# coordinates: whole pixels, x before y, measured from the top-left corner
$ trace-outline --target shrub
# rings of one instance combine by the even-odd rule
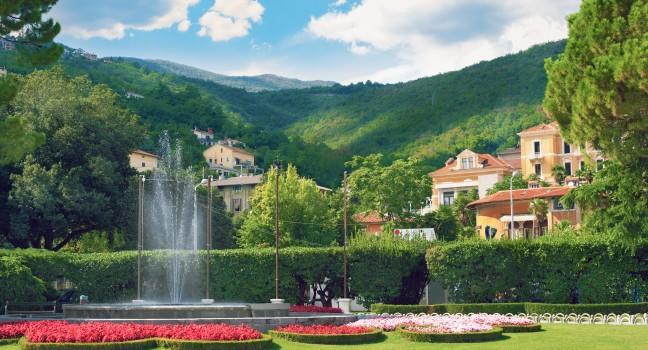
[[[44,282],[32,274],[32,271],[19,260],[13,257],[0,257],[0,303],[4,304],[5,301],[21,302],[35,302],[44,300],[44,294],[46,290]]]
[[[536,332],[541,331],[542,329],[540,324],[534,324],[530,325],[501,325],[498,327],[502,328],[504,333],[515,333]]]
[[[531,303],[526,303],[525,306],[526,313],[531,314],[543,314],[547,313],[552,314],[562,313],[563,314],[568,314],[572,313],[579,314],[587,313],[592,315],[597,313],[606,314],[614,313],[619,314],[626,313],[631,314],[644,313],[648,313],[648,303],[624,303],[602,304],[553,304]]]
[[[490,330],[477,332],[455,333],[439,333],[423,332],[412,330],[412,327],[404,326],[397,329],[398,333],[405,339],[418,342],[434,342],[453,343],[476,342],[491,341],[501,339],[503,338],[502,334],[503,332],[502,328],[496,327]]]
[[[283,326],[269,332],[273,336],[297,342],[305,343],[324,344],[358,344],[378,341],[382,336],[382,331],[365,327],[322,325],[314,325],[310,326],[298,325]]]
[[[342,313],[342,309],[335,307],[327,307],[311,305],[294,305],[289,308],[289,312],[302,313]]]
[[[390,314],[395,314],[397,313],[404,314],[413,313],[411,314],[429,313],[430,306],[426,305],[399,305],[376,303],[378,304],[371,304],[370,311],[374,313],[381,314],[385,313]]]
[[[480,303],[478,304],[442,304],[430,305],[429,313],[437,313],[441,314],[446,313],[454,314],[459,313],[465,314],[472,313],[480,313],[495,314],[493,313],[505,314],[510,313],[512,314],[525,313],[525,303]]]
[[[631,245],[604,237],[588,236],[580,237],[546,236],[536,240],[494,241],[472,240],[433,246],[427,253],[428,268],[432,279],[440,281],[449,293],[449,297],[453,302],[470,303],[516,302],[522,301],[556,303],[594,303],[633,302],[638,293],[642,299],[646,297],[648,290],[648,281],[646,277],[646,262],[648,258],[648,241],[642,241]]]

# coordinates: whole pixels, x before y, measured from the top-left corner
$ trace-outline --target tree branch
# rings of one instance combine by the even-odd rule
[[[86,226],[85,225],[78,228],[74,230],[68,232],[64,239],[51,249],[53,250],[51,251],[57,251],[61,249],[62,248],[73,239],[81,235],[81,234],[94,230],[98,226],[94,223]]]

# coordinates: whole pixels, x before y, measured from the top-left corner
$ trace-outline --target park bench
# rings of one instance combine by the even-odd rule
[[[57,318],[62,311],[62,305],[71,303],[76,292],[74,289],[70,289],[61,295],[57,300],[48,302],[12,302],[8,301],[5,303],[4,312],[5,316],[21,317],[28,318],[36,317],[41,318]]]

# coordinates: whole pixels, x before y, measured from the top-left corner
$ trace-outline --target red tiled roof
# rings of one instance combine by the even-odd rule
[[[376,211],[370,211],[368,212],[362,213],[358,213],[353,215],[353,220],[359,223],[367,224],[376,223],[383,223],[387,221],[387,219],[385,218]]]
[[[521,169],[521,159],[517,158],[519,159],[514,159],[508,160],[500,159],[505,162],[511,167],[514,169]]]
[[[431,176],[437,176],[450,174],[459,171],[472,171],[482,169],[492,169],[503,168],[512,170],[512,166],[505,161],[489,154],[477,154],[479,163],[487,162],[486,167],[482,168],[461,169],[457,170],[454,169],[458,160],[456,159],[448,162],[445,166],[428,174]]]
[[[529,200],[537,198],[557,197],[561,197],[572,189],[569,187],[541,187],[543,188],[523,189],[513,190],[513,201]],[[469,207],[474,207],[482,204],[498,202],[506,202],[510,200],[510,192],[512,191],[504,190],[472,202],[467,205]]]
[[[520,132],[520,134],[530,132],[540,131],[549,130],[559,130],[559,124],[555,121],[552,122],[547,124],[543,123],[534,126],[524,130]]]

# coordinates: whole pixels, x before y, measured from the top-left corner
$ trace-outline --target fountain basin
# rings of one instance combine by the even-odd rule
[[[283,317],[288,316],[289,304],[222,303],[206,304],[144,304],[140,303],[128,304],[85,304],[81,305],[69,304],[63,306],[63,316],[67,319],[184,319],[242,318],[259,317]]]

